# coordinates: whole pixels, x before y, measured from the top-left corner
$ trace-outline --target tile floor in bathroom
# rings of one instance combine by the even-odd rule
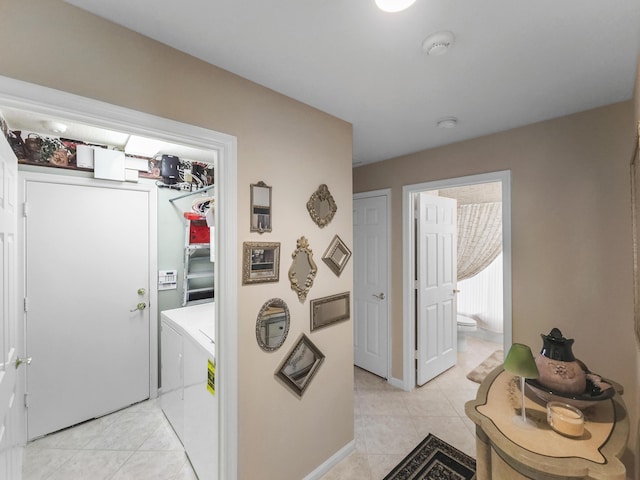
[[[475,428],[464,412],[465,401],[475,398],[478,385],[466,379],[466,374],[503,345],[485,341],[469,336],[467,351],[458,353],[458,365],[413,392],[406,392],[390,386],[386,381],[358,368],[354,368],[355,451],[323,476],[321,480],[380,480],[430,432],[475,458]],[[23,480],[197,480],[180,442],[161,411],[158,400],[150,400],[112,414],[42,438],[29,443],[24,451]]]

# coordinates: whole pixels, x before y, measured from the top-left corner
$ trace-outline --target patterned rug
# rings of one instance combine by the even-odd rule
[[[490,356],[474,369],[466,376],[468,379],[478,383],[481,383],[488,374],[498,366],[503,363],[503,350],[497,350]]]
[[[383,480],[475,480],[476,476],[475,472],[476,464],[475,460],[432,434],[430,434],[386,476]]]

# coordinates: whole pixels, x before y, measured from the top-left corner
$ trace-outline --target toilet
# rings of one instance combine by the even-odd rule
[[[467,333],[477,331],[477,324],[476,320],[470,317],[464,315],[458,314],[457,317],[457,347],[458,352],[465,352],[467,348],[467,341],[466,337]]]

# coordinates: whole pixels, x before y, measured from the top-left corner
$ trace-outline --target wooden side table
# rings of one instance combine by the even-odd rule
[[[476,424],[477,480],[505,479],[514,480],[534,479],[539,480],[579,479],[608,480],[625,480],[626,469],[619,459],[625,449],[629,433],[629,419],[623,402],[618,392],[613,398],[602,401],[584,410],[585,418],[585,434],[577,440],[565,437],[553,431],[548,425],[546,419],[546,404],[529,391],[525,403],[527,417],[535,422],[537,428],[527,429],[514,422],[513,417],[520,414],[522,401],[517,378],[500,366],[490,373],[479,387],[476,399],[465,403],[466,414]]]

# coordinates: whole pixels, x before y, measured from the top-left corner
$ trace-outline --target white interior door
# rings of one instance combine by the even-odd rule
[[[388,378],[389,327],[388,322],[388,254],[387,195],[360,198],[353,198],[354,243],[353,248],[354,276],[354,364],[384,378]]]
[[[456,285],[457,281],[457,241],[456,200],[422,193],[417,196],[416,248],[417,296],[417,368],[416,381],[418,385],[422,385],[457,363]]]
[[[24,390],[24,368],[18,369],[16,361],[21,350],[23,337],[19,325],[16,287],[18,283],[17,268],[16,234],[17,230],[17,160],[3,135],[0,141],[0,247],[1,251],[0,260],[2,264],[1,287],[2,301],[0,311],[0,479],[21,479],[21,448],[25,440],[24,417],[24,404],[21,392]]]
[[[145,399],[150,395],[149,253],[150,245],[150,191],[136,186],[91,180],[74,181],[57,176],[45,175],[30,177],[24,178],[25,220],[26,341],[28,354],[34,359],[27,376],[28,407],[27,412],[27,432],[30,439],[100,416]]]

